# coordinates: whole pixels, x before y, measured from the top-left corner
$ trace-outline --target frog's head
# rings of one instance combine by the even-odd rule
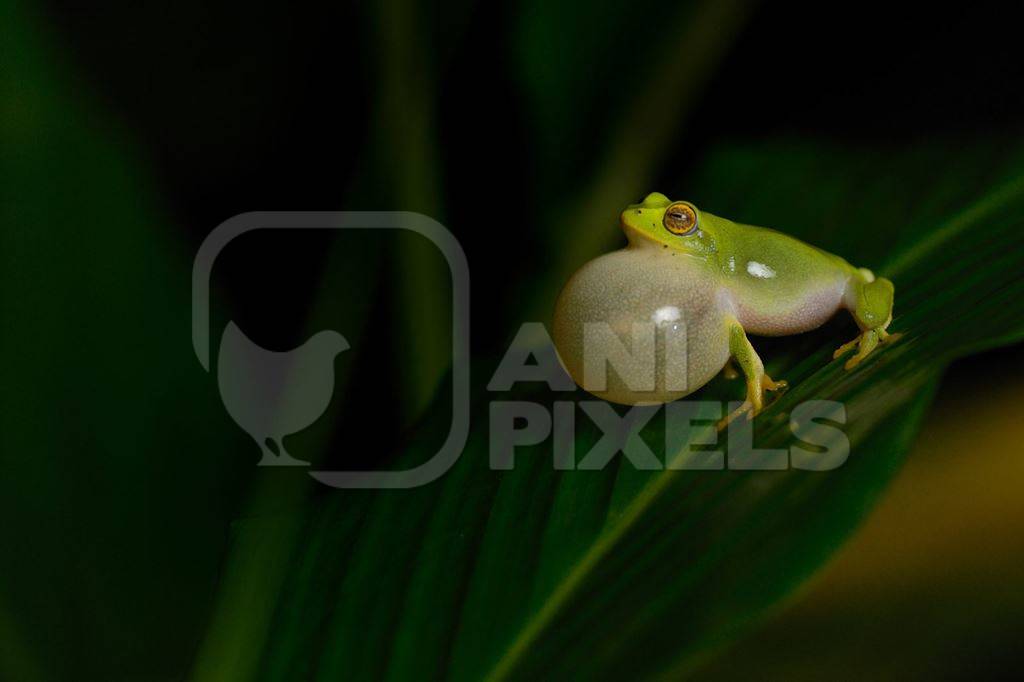
[[[647,195],[641,203],[629,205],[621,214],[621,225],[632,246],[654,246],[707,259],[716,252],[715,224],[718,219],[710,214],[703,214],[694,204],[684,201],[671,201],[663,194],[655,192]]]

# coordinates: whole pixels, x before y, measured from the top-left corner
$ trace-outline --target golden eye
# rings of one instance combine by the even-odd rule
[[[671,205],[667,208],[663,218],[663,225],[670,232],[677,235],[687,235],[696,231],[698,221],[696,211],[691,205],[682,202],[678,202]]]

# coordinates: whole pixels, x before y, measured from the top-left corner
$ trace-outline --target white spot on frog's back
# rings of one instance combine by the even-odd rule
[[[753,260],[748,262],[746,268],[748,274],[759,279],[771,279],[776,276],[776,272],[768,265]]]

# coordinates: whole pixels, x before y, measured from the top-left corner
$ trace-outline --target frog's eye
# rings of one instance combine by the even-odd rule
[[[698,219],[695,209],[687,203],[679,202],[671,205],[667,208],[663,218],[663,225],[670,232],[674,234],[683,236],[691,234],[696,231]]]

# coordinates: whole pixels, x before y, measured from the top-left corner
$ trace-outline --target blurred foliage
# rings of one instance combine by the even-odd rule
[[[194,607],[213,597],[216,573],[237,491],[223,484],[251,471],[242,435],[225,428],[218,397],[188,348],[190,253],[167,231],[165,211],[116,121],[105,115],[64,63],[47,56],[51,50],[16,6],[4,2],[5,67],[0,73],[3,93],[2,254],[4,389],[2,393],[2,475],[0,482],[1,610],[0,678],[11,679],[146,677],[155,671],[180,670],[182,652],[191,648],[204,614]]]
[[[745,2],[481,3],[388,2],[310,10],[282,5],[237,11],[198,3],[118,6],[28,5],[3,2],[2,132],[4,373],[0,673],[4,679],[292,678],[346,673],[388,677],[597,676],[689,671],[798,585],[842,543],[885,487],[913,440],[945,365],[957,357],[1020,340],[1024,151],[1019,142],[1021,62],[990,18],[912,16],[916,44],[886,6],[854,16]],[[407,493],[340,492],[313,485],[304,471],[255,471],[256,449],[223,413],[213,378],[200,370],[188,343],[190,258],[203,234],[229,215],[256,208],[413,209],[441,218],[465,246],[473,272],[475,379],[482,387],[506,341],[523,319],[544,319],[561,282],[579,263],[622,241],[614,219],[621,205],[657,188],[741,221],[778,227],[896,279],[899,343],[849,375],[828,354],[853,331],[844,321],[802,337],[757,341],[769,368],[794,386],[757,421],[759,445],[786,445],[785,412],[799,400],[820,396],[847,402],[855,457],[832,473],[639,473],[624,465],[586,474],[555,472],[547,447],[522,449],[512,473],[486,469],[486,395],[480,393],[466,455],[439,483]],[[443,400],[423,407],[445,370],[444,264],[413,242],[359,243],[318,237],[300,248],[248,236],[223,254],[213,329],[232,318],[268,346],[290,347],[326,325],[343,330],[355,349],[338,363],[338,397],[325,418],[295,439],[297,450],[324,466],[400,464],[427,456],[447,426]],[[697,398],[739,399],[738,387],[716,379]],[[598,435],[581,417],[577,455]],[[521,388],[517,396],[550,403],[544,390]],[[665,425],[656,419],[643,432],[653,446]],[[359,443],[350,434],[360,425],[372,434]]]

